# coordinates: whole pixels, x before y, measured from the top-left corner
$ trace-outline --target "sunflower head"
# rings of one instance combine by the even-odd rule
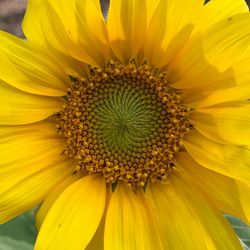
[[[174,154],[182,148],[182,138],[192,129],[192,124],[188,118],[189,109],[181,103],[181,91],[172,88],[168,85],[166,72],[162,72],[158,69],[145,64],[138,66],[133,62],[126,64],[121,64],[110,61],[104,68],[97,68],[91,67],[87,79],[72,78],[72,88],[68,89],[65,104],[62,111],[56,114],[58,122],[58,132],[66,137],[67,147],[63,152],[76,160],[75,172],[86,170],[92,173],[102,173],[107,183],[115,184],[119,181],[125,181],[131,186],[140,186],[144,187],[148,180],[166,182],[171,171],[174,166]]]
[[[40,203],[36,218],[39,231],[35,250],[74,250],[91,249],[117,250],[186,249],[190,250],[241,249],[240,243],[222,213],[231,214],[249,222],[250,206],[249,196],[250,122],[249,108],[250,18],[248,8],[243,0],[212,0],[205,4],[203,0],[110,0],[107,18],[103,18],[99,0],[30,0],[23,24],[26,40],[19,39],[0,31],[0,184],[0,222],[4,222]]]

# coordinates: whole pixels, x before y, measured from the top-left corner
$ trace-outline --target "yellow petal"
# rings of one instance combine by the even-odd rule
[[[238,192],[239,200],[241,203],[242,209],[245,215],[245,219],[242,214],[242,219],[246,221],[246,223],[250,224],[250,200],[249,196],[250,190],[250,186],[249,182],[247,183],[242,182],[237,180],[236,183]],[[236,211],[235,212],[231,214],[235,215],[237,218],[237,216],[239,213],[240,212]],[[241,217],[240,215],[239,217]]]
[[[20,126],[0,126],[0,156],[1,160],[0,175],[1,180],[0,187],[0,221],[3,222],[16,216],[31,208],[42,201],[53,186],[72,172],[72,161],[66,160],[64,156],[61,155],[64,145],[63,141],[57,138],[54,129],[54,124],[49,122],[43,122],[30,125]]]
[[[213,199],[219,209],[224,212],[235,216],[244,220],[249,223],[250,219],[250,200],[249,196],[250,190],[250,186],[240,181],[233,179],[212,171],[203,167],[195,162],[187,153],[178,153],[177,158],[177,162],[183,166],[193,179],[193,181],[202,188],[204,192],[208,194],[211,199]]]
[[[51,27],[48,13],[46,13],[47,0],[29,0],[27,6],[26,12],[23,20],[22,27],[26,38],[33,43],[45,46],[49,43],[53,43],[54,46],[57,46],[57,38],[53,37],[59,35],[56,33],[54,33],[54,29],[53,31],[54,26],[52,26]],[[47,27],[47,31],[46,33],[44,29],[46,25]],[[44,23],[41,23],[42,19]]]
[[[159,225],[162,240],[164,244],[164,249],[178,250],[181,249],[206,249],[205,240],[204,242],[205,235],[203,230],[201,230],[200,226],[193,214],[189,212],[187,204],[181,199],[171,183],[166,185],[159,183],[154,183],[149,185],[146,190],[146,194],[147,200],[156,218]]]
[[[48,139],[52,139],[57,138],[55,139],[61,138],[61,136],[57,136],[56,129],[56,124],[55,119],[51,118],[50,118],[43,121],[26,125],[13,126],[5,125],[7,126],[1,125],[0,128],[0,139],[4,140],[4,138],[11,137],[9,138],[16,136],[21,136],[24,132],[27,136],[30,131],[30,135],[36,135],[42,137],[40,138]]]
[[[69,175],[71,171],[69,169],[70,163],[68,160],[63,162],[51,164],[51,166],[44,168],[31,175],[29,175],[25,178],[20,181],[18,177],[18,181],[14,186],[9,186],[9,190],[1,194],[0,203],[1,210],[0,211],[0,224],[4,223],[13,218],[23,213],[41,203],[44,198],[47,194],[56,184]],[[16,175],[9,175],[13,178],[12,182],[15,181]],[[11,185],[4,181],[2,185]]]
[[[237,237],[232,228],[224,217],[222,212],[218,210],[213,202],[192,180],[183,170],[171,176],[171,184],[176,192],[179,198],[185,205],[192,215],[194,219],[200,224],[200,228],[204,231],[206,236],[205,240],[207,245],[207,250],[218,249],[226,250],[230,249],[241,250],[242,248],[240,243]],[[189,227],[189,220],[183,223],[187,225],[186,230],[192,230],[192,227]],[[173,211],[174,213],[174,206]]]
[[[147,22],[146,0],[111,0],[109,9],[108,13],[107,26],[110,41],[110,45],[114,53],[119,60],[123,62],[126,62],[135,57],[144,40]]]
[[[76,19],[79,26],[78,28],[79,44],[79,49],[84,50],[86,54],[88,54],[91,59],[93,58],[95,62],[99,65],[103,65],[108,59],[109,54],[108,33],[106,27],[99,0],[87,0],[83,1],[79,0],[74,0],[76,7],[75,6],[76,12]],[[85,61],[85,54],[81,55],[78,50],[72,55],[80,60]]]
[[[56,97],[48,97],[35,95],[24,92],[13,87],[5,83],[0,80],[0,125],[15,125],[26,124],[35,122],[43,120],[52,115],[57,111],[61,109],[63,102],[62,100]]]
[[[86,64],[78,60],[67,54],[63,54],[63,53],[53,48],[49,48],[45,48],[48,53],[53,55],[53,58],[56,58],[58,65],[60,65],[60,67],[64,69],[67,74],[67,79],[70,79],[70,76],[77,78],[87,78],[89,71],[89,66]]]
[[[206,31],[204,33],[200,32],[190,39],[183,50],[181,51],[176,59],[172,61],[168,68],[170,82],[173,83],[173,87],[185,89],[208,85],[222,72],[230,67],[246,49],[249,45],[250,39],[250,35],[248,27],[250,20],[250,13],[239,14],[226,19],[213,25]]]
[[[61,0],[57,1],[39,0],[38,4],[36,0],[30,0],[23,24],[23,29],[26,36],[30,41],[47,46],[51,46],[82,61],[96,66],[104,64],[107,59],[109,51],[107,32],[105,26],[104,19],[101,12],[100,4],[98,0],[88,0],[84,1],[76,0],[71,0],[67,1]]]
[[[0,175],[2,180],[1,183],[0,194],[1,194],[10,189],[10,188],[29,176],[34,174],[42,169],[51,165],[65,161],[65,156],[61,155],[62,152],[65,147],[65,141],[57,137],[54,124],[50,122],[41,122],[39,123],[22,126],[0,126],[0,156],[1,160]]]
[[[105,210],[101,223],[100,223],[98,228],[95,234],[86,248],[86,250],[96,250],[98,249],[103,250],[104,248],[104,236],[105,222],[107,209],[109,205],[110,198],[112,194],[112,190],[111,186],[109,187],[107,187],[106,200],[106,205]]]
[[[247,58],[238,62],[234,64],[227,70],[221,74],[212,82],[210,86],[203,86],[200,88],[185,90],[184,93],[183,102],[190,106],[195,108],[212,106],[220,103],[229,102],[240,100],[246,100],[249,98],[250,88],[250,74],[249,70],[250,58],[250,53]]]
[[[72,175],[72,174],[62,181],[55,187],[53,189],[46,197],[38,211],[36,215],[36,226],[38,230],[39,230],[43,222],[52,206],[62,192],[69,186],[74,182],[78,180],[78,179],[82,177],[82,174],[76,174]],[[73,168],[73,165],[69,166],[69,167]]]
[[[160,1],[161,0],[146,0],[146,5],[147,9],[146,7],[147,15],[147,27],[151,21],[151,20],[155,13],[157,7]]]
[[[250,105],[246,105],[242,107],[210,108],[198,109],[192,112],[191,118],[197,123],[195,127],[200,133],[209,138],[216,141],[220,142],[236,144],[243,145],[249,145],[250,131]]]
[[[42,53],[42,61],[46,60],[45,61],[47,66],[51,62],[50,69],[51,71],[55,66],[53,61],[56,60],[56,66],[62,68],[61,77],[61,81],[55,84],[58,88],[66,82],[67,84],[68,75],[77,76],[81,77],[86,75],[87,67],[84,63],[79,61],[71,56],[67,54],[67,50],[63,46],[66,42],[62,42],[63,38],[58,39],[58,31],[61,28],[53,26],[50,19],[51,17],[48,12],[49,7],[48,6],[46,0],[29,0],[25,17],[23,23],[23,29],[28,33],[26,34],[31,43],[23,42],[25,41],[20,42],[20,40],[17,42],[25,45],[22,49],[28,48],[32,52],[38,47],[33,44],[41,45],[43,50],[47,52],[47,56]],[[28,90],[33,86],[29,83],[24,90]],[[41,16],[43,15],[42,24],[37,16]],[[41,25],[44,25],[45,32],[42,31]],[[63,94],[65,91],[65,86],[63,86]],[[53,44],[50,46],[46,47],[47,44]],[[53,56],[53,58],[48,56],[48,54]],[[44,24],[47,20],[48,24]],[[53,14],[56,11],[52,10]],[[16,72],[15,76],[18,74]],[[32,90],[35,91],[36,89]]]
[[[205,137],[196,131],[192,131],[184,140],[183,143],[186,149],[191,156],[196,162],[205,167],[209,169],[227,176],[233,178],[241,180],[244,182],[249,182],[250,178],[250,168],[249,164],[250,160],[250,151],[248,148],[241,146],[237,146],[229,144],[220,144],[209,139]]]
[[[98,227],[96,232],[92,239],[86,248],[86,250],[96,250],[98,249],[103,250],[104,248],[104,230],[105,222],[104,217],[99,226],[100,227]]]
[[[236,14],[249,12],[249,10],[248,5],[247,5],[245,0],[212,0],[210,1],[204,5],[197,20],[194,32],[205,29],[209,26],[226,18],[232,16]]]
[[[34,173],[44,167],[48,166],[55,161],[64,160],[66,159],[61,154],[65,147],[64,140],[57,137],[55,129],[55,124],[47,121],[39,123],[21,126],[0,126],[0,152],[1,162],[0,175],[4,178],[6,185],[2,182],[0,193],[8,190],[13,183],[15,184],[18,180]],[[16,175],[14,180],[12,179],[12,175]]]
[[[204,1],[200,0],[172,1],[165,0],[161,0],[152,18],[147,31],[147,35],[145,41],[145,54],[146,60],[155,65],[160,66],[168,64],[176,55],[184,45],[188,39],[193,29],[194,25],[194,21],[201,9]]]
[[[21,90],[35,94],[51,96],[63,96],[69,83],[69,78],[64,69],[60,67],[53,57],[52,57],[45,51],[44,51],[24,40],[13,36],[2,31],[0,33],[0,56],[1,60],[0,73],[0,79]]]
[[[83,178],[77,181],[64,190],[50,210],[45,219],[40,230],[35,246],[35,250],[49,249],[53,250],[55,249],[66,250],[70,249],[79,250],[86,248],[96,231],[101,221],[105,207],[106,195],[106,186],[103,178],[98,176],[91,175]]]
[[[112,194],[110,202],[107,213],[106,219],[104,239],[104,249],[113,250],[142,249],[146,250],[157,249],[162,249],[157,230],[155,230],[154,222],[150,216],[150,215],[143,199],[135,195],[129,187],[122,183],[117,186],[114,193]]]

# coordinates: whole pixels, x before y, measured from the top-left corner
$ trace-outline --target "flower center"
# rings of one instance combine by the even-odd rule
[[[72,88],[67,91],[66,101],[62,111],[57,113],[58,126],[58,132],[66,138],[67,145],[64,153],[75,159],[76,163],[74,172],[85,170],[91,173],[101,173],[105,178],[106,182],[111,184],[123,180],[132,186],[144,186],[150,180],[158,180],[165,182],[174,165],[173,155],[182,148],[181,140],[191,129],[192,125],[188,118],[189,109],[181,104],[181,92],[172,88],[168,85],[166,74],[145,64],[137,67],[135,63],[123,64],[118,64],[111,61],[102,69],[91,67],[88,79],[72,79]]]

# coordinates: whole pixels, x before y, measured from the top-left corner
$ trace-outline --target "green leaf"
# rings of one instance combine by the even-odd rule
[[[2,225],[0,225],[0,250],[33,250],[34,245],[36,237],[36,231],[34,221],[34,210],[31,210],[31,211],[20,216],[19,216],[12,220]]]
[[[225,216],[231,225],[238,236],[242,244],[244,250],[250,250],[250,227],[243,222],[239,219],[236,218],[229,215],[225,215]]]
[[[33,250],[33,245],[28,243],[29,242],[14,239],[6,236],[0,236],[0,250]]]

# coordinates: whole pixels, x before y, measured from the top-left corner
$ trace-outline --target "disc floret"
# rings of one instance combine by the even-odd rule
[[[75,159],[76,165],[73,172],[86,170],[90,173],[102,173],[108,185],[120,181],[125,181],[131,186],[144,186],[149,180],[153,181],[158,180],[162,182],[166,182],[170,173],[174,167],[174,154],[182,148],[181,140],[192,128],[192,124],[188,118],[189,109],[181,104],[181,91],[170,87],[167,80],[167,74],[145,64],[138,66],[133,62],[126,64],[121,64],[111,61],[103,69],[90,67],[88,79],[78,79],[72,78],[72,86],[67,92],[66,101],[62,111],[56,114],[58,122],[58,132],[66,138],[66,146],[64,153]]]

